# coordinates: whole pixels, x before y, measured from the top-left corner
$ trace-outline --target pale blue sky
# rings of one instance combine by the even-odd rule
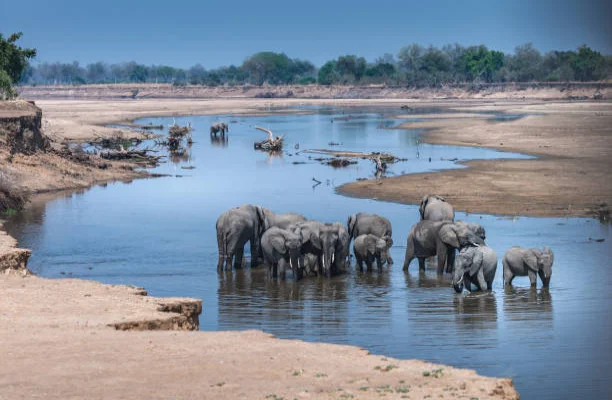
[[[442,45],[456,42],[464,45],[481,44],[510,53],[516,45],[531,42],[542,51],[554,49],[574,49],[584,43],[605,54],[612,54],[612,1],[539,0],[393,1],[386,0],[366,1],[356,0],[348,1],[316,0],[297,2],[288,0],[220,1],[198,1],[112,0],[95,2],[79,0],[34,0],[22,1],[0,0],[0,31],[6,35],[15,31],[24,31],[21,45],[36,47],[39,51],[38,61],[79,61],[83,64],[101,60],[110,63],[133,60],[147,64],[166,64],[185,68],[200,62],[207,68],[240,63],[250,54],[266,50],[284,52],[290,56],[308,59],[319,66],[328,60],[343,54],[357,54],[371,61],[384,53],[396,54],[401,47],[414,42],[424,45]]]

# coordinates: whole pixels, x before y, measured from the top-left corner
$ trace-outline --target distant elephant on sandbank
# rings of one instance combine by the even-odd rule
[[[552,267],[554,260],[554,255],[551,249],[545,246],[543,249],[531,248],[523,248],[515,246],[509,249],[504,256],[502,261],[504,272],[504,282],[506,286],[511,286],[515,276],[529,276],[530,283],[533,288],[537,285],[537,275],[539,275],[544,287],[548,287],[552,273]]]
[[[419,209],[421,220],[442,221],[454,221],[454,209],[443,197],[436,195],[425,195],[421,201]]]

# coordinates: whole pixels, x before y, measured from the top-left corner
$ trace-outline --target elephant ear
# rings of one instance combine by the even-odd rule
[[[479,250],[479,248],[474,248],[473,251],[472,263],[470,268],[469,275],[471,276],[475,276],[482,267],[483,259],[483,255],[482,251]]]
[[[382,239],[385,240],[386,243],[388,248],[391,248],[393,245],[393,241],[391,237],[389,236],[383,236]]]
[[[272,237],[270,241],[272,246],[277,252],[281,254],[285,254],[286,253],[285,240],[283,236],[279,235],[276,235]]]
[[[260,233],[260,234],[264,232],[266,230],[265,221],[265,214],[264,209],[260,206],[256,206],[256,212]]]
[[[321,251],[322,250],[322,246],[321,241],[318,234],[316,232],[310,231],[308,237],[308,239],[312,245],[317,251]],[[306,235],[305,238],[306,240]]]
[[[357,219],[355,214],[354,214],[349,217],[347,222],[347,226],[349,237],[352,237],[353,235],[353,231],[356,223],[356,219]]]
[[[456,232],[452,224],[444,224],[439,231],[439,236],[442,241],[448,245],[455,248],[459,248],[460,246],[459,240]]]
[[[424,212],[427,205],[429,199],[429,195],[425,195],[421,201],[420,205],[419,210],[421,217],[421,219],[424,219]]]
[[[530,250],[525,251],[523,255],[523,260],[529,269],[535,272],[539,271],[538,270],[538,255],[535,251],[530,249]]]

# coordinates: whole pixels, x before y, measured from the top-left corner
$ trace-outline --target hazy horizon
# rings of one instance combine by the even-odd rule
[[[240,4],[223,2],[174,1],[171,6],[155,1],[135,0],[129,3],[112,0],[95,5],[69,0],[50,2],[34,0],[26,3],[6,2],[0,4],[0,33],[7,35],[21,30],[24,34],[19,45],[38,49],[37,62],[79,62],[83,65],[99,61],[111,64],[132,61],[150,65],[169,65],[185,69],[198,63],[209,69],[231,64],[240,65],[246,57],[260,51],[285,52],[289,57],[309,60],[319,67],[327,61],[345,54],[354,54],[370,61],[386,53],[396,54],[402,47],[412,43],[441,47],[446,44],[458,43],[464,46],[484,44],[491,49],[512,53],[516,46],[531,42],[541,53],[553,50],[574,50],[583,43],[606,55],[612,54],[612,5],[604,1],[543,0],[533,4],[526,0],[493,2],[474,0],[457,3],[447,0],[437,0],[424,4],[414,1],[406,1],[400,4],[387,0],[381,0],[372,5],[362,2],[312,0],[308,5],[293,6],[278,0],[265,0],[255,3]],[[28,15],[27,19],[14,16]]]

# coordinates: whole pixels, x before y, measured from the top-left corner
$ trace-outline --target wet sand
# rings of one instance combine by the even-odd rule
[[[457,210],[475,213],[556,217],[578,216],[582,217],[605,216],[612,199],[612,103],[566,103],[522,104],[504,103],[456,108],[458,112],[471,111],[491,111],[529,115],[517,120],[498,122],[487,121],[481,118],[466,118],[464,113],[457,116],[445,115],[441,120],[431,116],[426,120],[402,123],[400,127],[426,129],[421,141],[428,143],[476,147],[485,147],[537,156],[534,160],[477,160],[463,163],[470,168],[428,173],[407,175],[379,180],[369,180],[346,184],[338,189],[341,194],[417,205],[424,194],[435,193],[444,196]]]

